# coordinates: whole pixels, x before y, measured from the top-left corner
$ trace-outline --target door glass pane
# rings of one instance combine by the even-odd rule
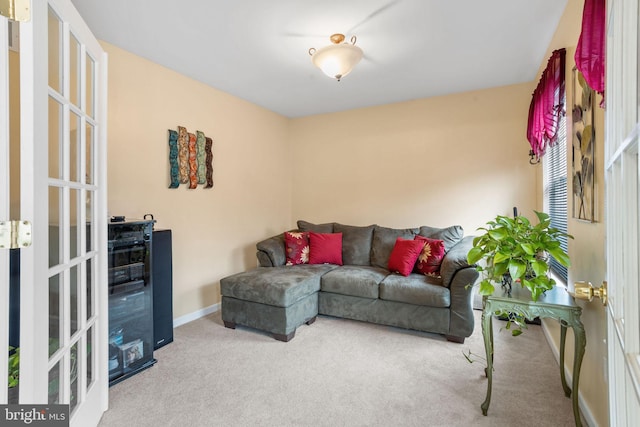
[[[60,388],[61,384],[60,375],[61,375],[60,362],[59,362],[49,371],[48,380],[48,404],[56,404],[60,403]]]
[[[62,138],[61,133],[63,128],[62,124],[63,116],[63,112],[62,105],[58,103],[55,99],[49,96],[49,177],[54,178],[62,178]]]
[[[70,81],[70,87],[69,100],[76,106],[80,107],[80,101],[79,103],[80,93],[80,44],[72,33],[70,36],[70,47],[69,45],[70,63],[69,75]]]
[[[49,187],[49,267],[50,267],[60,264],[62,255],[61,244],[62,239],[61,228],[61,211],[60,207],[62,202],[62,192],[60,188],[56,187]]]
[[[81,182],[80,179],[79,155],[80,151],[80,139],[81,133],[79,128],[80,124],[80,117],[74,113],[70,111],[69,135],[70,149],[70,173],[69,177],[70,181]]]
[[[624,310],[625,292],[623,244],[618,244],[617,247],[618,256],[613,259],[616,264],[615,270],[618,274],[615,283],[615,295],[617,299],[617,317],[621,325],[624,326],[624,319],[625,315]],[[621,159],[618,159],[614,173],[614,181],[611,186],[615,190],[615,194],[612,200],[615,206],[611,211],[620,213],[622,221],[624,220],[622,215],[625,211],[624,197],[622,189],[624,184],[624,166]],[[624,242],[625,234],[620,226],[615,228],[616,235],[613,241]]]
[[[80,280],[79,269],[77,265],[70,268],[70,332],[72,336],[78,329],[79,325],[79,319],[78,315],[79,309],[79,278]]]
[[[61,333],[62,329],[60,324],[61,322],[60,316],[61,310],[60,296],[61,292],[60,287],[62,281],[60,275],[56,275],[49,278],[49,356],[53,355],[60,347]]]
[[[95,132],[94,128],[91,124],[87,123],[86,126],[86,157],[85,161],[86,173],[86,184],[93,184],[95,183],[93,175],[93,157],[94,149],[93,151],[94,144]]]
[[[71,387],[70,394],[70,412],[71,414],[77,405],[79,394],[79,387],[78,374],[79,370],[78,355],[79,342],[77,342],[71,347],[70,356],[70,383]]]
[[[94,249],[92,245],[96,238],[93,236],[94,228],[92,223],[93,221],[93,202],[95,195],[95,191],[86,191],[86,203],[85,201],[86,209],[86,251],[88,252]]]
[[[95,63],[93,59],[87,54],[86,55],[86,103],[84,111],[89,117],[95,118],[95,81],[94,83],[95,75]]]
[[[92,267],[94,261],[94,257],[86,261],[86,310],[87,320],[90,319],[93,314],[93,300],[92,283],[94,283],[93,277],[93,273],[94,269]]]
[[[48,83],[51,88],[59,92],[62,90],[62,60],[61,62],[62,54],[61,44],[62,38],[62,24],[60,20],[53,10],[49,7],[48,16]]]
[[[70,195],[69,201],[70,203],[69,209],[70,217],[70,255],[71,259],[80,255],[79,251],[80,249],[80,231],[78,222],[80,218],[79,216],[80,202],[79,194],[80,190],[74,189],[69,189]]]
[[[87,357],[86,364],[86,384],[88,389],[91,386],[94,380],[93,372],[95,368],[94,363],[94,356],[92,351],[93,347],[94,337],[94,332],[95,328],[91,327],[87,333],[87,348],[86,359]]]

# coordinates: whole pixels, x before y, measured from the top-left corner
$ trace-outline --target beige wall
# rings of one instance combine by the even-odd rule
[[[586,223],[572,218],[571,188],[569,190],[569,232],[575,239],[569,241],[569,253],[572,263],[569,273],[568,287],[572,290],[574,281],[585,280],[599,286],[605,278],[605,237],[604,210],[604,111],[596,106],[594,123],[596,132],[595,147],[595,211],[596,223]],[[583,309],[582,320],[586,329],[587,345],[580,376],[580,392],[598,426],[608,426],[608,397],[605,373],[606,365],[606,321],[605,310],[597,299],[592,302],[577,302]],[[563,47],[567,48],[566,65],[566,85],[567,111],[571,111],[572,89],[572,78],[571,69],[575,66],[574,55],[580,31],[583,4],[583,0],[569,0],[563,16],[549,47],[547,59],[552,50]],[[567,337],[566,369],[572,373],[573,362],[573,335],[570,331]],[[545,326],[553,339],[553,345],[559,349],[559,327],[555,321],[545,321]],[[541,166],[538,170],[538,206],[542,208],[542,170]],[[572,170],[571,155],[571,141],[569,140],[567,166],[571,183]],[[567,119],[567,134],[572,135],[572,121]],[[546,65],[546,59],[541,65],[541,71]],[[597,95],[596,104],[602,98]]]
[[[108,44],[102,43],[109,56],[108,165],[108,208],[110,214],[138,218],[151,212],[157,221],[156,227],[173,229],[174,316],[179,317],[219,302],[219,279],[255,265],[255,242],[288,228],[291,222],[291,190],[290,155],[287,146],[287,119],[276,114],[195,81]],[[168,189],[169,175],[167,129],[175,129],[179,124],[191,131],[200,130],[213,139],[214,171],[214,188],[188,190],[184,184],[177,189]]]
[[[172,228],[174,239],[174,309],[176,318],[219,302],[219,278],[255,265],[255,242],[294,225],[296,219],[405,227],[427,224],[435,226],[462,225],[469,234],[499,213],[509,215],[513,206],[530,213],[535,205],[535,169],[528,165],[525,127],[531,83],[520,85],[291,120],[204,85],[103,42],[109,57],[109,98],[108,205],[110,214],[138,218],[152,212],[158,221],[157,228]],[[167,130],[180,125],[203,132],[214,139],[214,189],[169,189]]]
[[[528,83],[485,90],[303,118],[292,120],[289,137],[294,155],[293,218],[319,222],[332,221],[363,225],[373,223],[393,227],[428,225],[441,227],[457,224],[463,225],[466,234],[474,234],[478,228],[498,214],[511,215],[513,205],[532,218],[535,205],[535,169],[528,164],[528,144],[526,140],[526,122],[532,85]]]

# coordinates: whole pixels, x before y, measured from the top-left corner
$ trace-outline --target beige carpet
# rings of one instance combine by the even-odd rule
[[[260,332],[240,327],[234,331],[223,327],[219,312],[175,329],[175,341],[154,353],[159,363],[149,369],[110,388],[110,407],[101,420],[100,427],[149,426],[519,426],[573,426],[574,421],[570,399],[565,397],[561,385],[558,366],[539,326],[531,326],[521,337],[511,337],[508,331],[498,331],[505,323],[494,320],[496,349],[493,394],[488,416],[483,416],[480,407],[487,391],[483,360],[469,364],[462,353],[467,350],[480,355],[484,352],[478,311],[475,333],[462,345],[448,342],[440,336],[322,316],[312,325],[298,328],[295,339],[288,343],[279,342]]]

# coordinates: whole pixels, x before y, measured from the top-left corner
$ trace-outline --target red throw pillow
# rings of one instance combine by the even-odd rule
[[[408,276],[413,269],[420,254],[426,242],[419,240],[409,240],[398,237],[390,256],[388,263],[388,268],[390,271],[397,272],[404,276]]]
[[[309,241],[310,245],[309,258],[309,264],[322,264],[327,263],[332,264],[343,265],[342,258],[342,233],[321,233],[309,232]]]
[[[417,260],[416,268],[417,272],[427,275],[438,276],[440,272],[440,266],[445,254],[445,249],[443,240],[432,239],[417,235],[419,236],[415,236],[415,240],[419,240],[425,242],[423,249]]]
[[[302,264],[308,264],[309,260],[309,232],[284,232],[286,255],[286,265],[290,266]]]

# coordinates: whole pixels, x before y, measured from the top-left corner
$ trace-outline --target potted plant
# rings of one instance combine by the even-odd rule
[[[484,260],[484,265],[477,265],[477,270],[481,272],[482,279],[479,286],[479,295],[492,295],[496,285],[515,283],[519,282],[521,286],[530,290],[532,300],[536,301],[546,291],[552,289],[556,281],[549,276],[549,266],[548,261],[549,255],[566,268],[570,266],[570,260],[567,254],[561,247],[560,237],[573,237],[551,226],[549,214],[534,211],[540,223],[533,225],[525,216],[517,216],[513,218],[498,215],[495,220],[488,222],[487,227],[478,228],[486,232],[474,239],[472,248],[467,254],[468,262],[472,265]]]
[[[20,356],[20,349],[15,347],[9,346],[8,371],[9,403],[17,403],[18,401],[19,370]]]

